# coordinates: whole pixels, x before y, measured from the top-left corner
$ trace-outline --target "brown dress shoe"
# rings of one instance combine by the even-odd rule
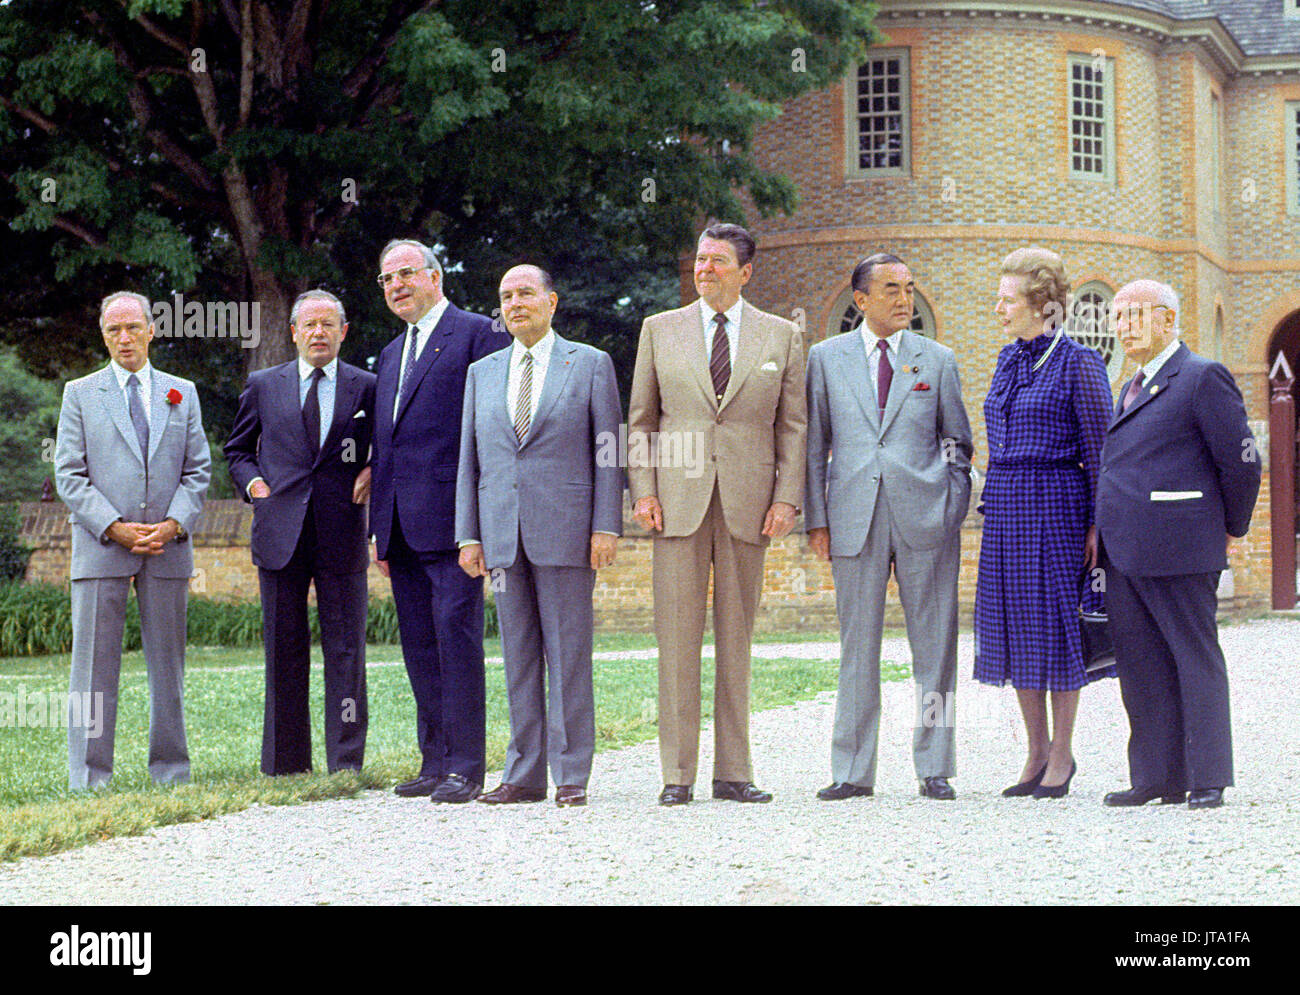
[[[503,782],[497,788],[478,797],[477,802],[491,805],[498,804],[531,803],[544,801],[546,797],[546,791],[539,792]]]
[[[587,794],[584,787],[573,785],[556,786],[555,804],[560,807],[583,806],[587,805]]]

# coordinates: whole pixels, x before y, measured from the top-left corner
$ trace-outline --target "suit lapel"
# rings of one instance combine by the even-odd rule
[[[757,312],[753,307],[742,301],[742,306],[735,361],[733,365],[729,382],[720,407],[724,407],[734,398],[740,387],[756,366],[766,339],[765,330],[761,327]]]
[[[879,432],[880,420],[875,396],[869,384],[870,372],[860,328],[843,335],[844,342],[840,344],[838,359],[850,390],[858,402],[869,424]]]
[[[403,398],[393,423],[399,421],[409,406],[412,398],[424,376],[440,356],[444,348],[446,339],[454,332],[457,323],[454,306],[449,302],[440,319],[431,332],[417,360],[411,376],[411,383],[405,387]],[[400,380],[400,355],[399,357],[399,382]]]
[[[112,421],[135,456],[144,465],[144,455],[140,449],[139,442],[130,419],[124,392],[119,385],[111,365],[103,370],[97,384],[101,392],[105,409]]]
[[[917,336],[909,330],[905,328],[899,342],[898,354],[880,430],[882,435],[887,430],[915,385],[919,377],[919,364],[922,352]]]
[[[335,394],[331,423],[317,458],[317,464],[321,460],[344,432],[350,419],[356,396],[357,388],[355,375],[339,361],[336,367]],[[304,439],[306,439],[306,431],[304,426]]]
[[[1149,384],[1144,384],[1142,390],[1127,411],[1122,410],[1123,400],[1131,383],[1133,378],[1126,382],[1120,393],[1116,408],[1116,414],[1108,430],[1112,430],[1124,421],[1132,417],[1166,391],[1170,381],[1180,370],[1188,351],[1185,345],[1180,343],[1179,347],[1154,376]]]
[[[531,420],[529,429],[521,448],[537,435],[539,425],[543,423],[564,387],[572,370],[576,351],[573,344],[556,335],[536,409]]]
[[[302,453],[304,462],[311,463],[311,448],[302,414],[302,407],[299,394],[300,384],[296,360],[284,364],[280,373],[279,406]]]
[[[715,411],[719,408],[709,369],[710,357],[706,354],[700,304],[697,302],[682,309],[674,331],[674,352],[686,366],[709,405]]]
[[[509,409],[509,389],[510,361],[513,354],[513,339],[512,345],[489,355],[491,362],[483,384],[491,411],[499,423],[499,427],[518,447],[518,441],[514,433],[513,414]]]
[[[170,404],[166,399],[167,392],[173,385],[169,377],[154,368],[152,372],[150,429],[149,442],[149,458],[152,460],[167,427],[173,409],[178,406]]]

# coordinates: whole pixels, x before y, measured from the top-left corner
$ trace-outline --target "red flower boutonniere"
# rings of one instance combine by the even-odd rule
[[[928,391],[931,389],[929,384],[924,382],[919,382],[911,389],[914,391]]]
[[[182,395],[177,389],[173,388],[168,390],[165,396],[166,401],[173,406],[179,404],[182,400]]]

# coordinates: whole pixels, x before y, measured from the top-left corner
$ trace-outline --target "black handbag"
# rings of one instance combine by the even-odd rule
[[[1080,608],[1078,613],[1083,645],[1086,672],[1091,673],[1114,665],[1116,663],[1108,617],[1105,612],[1088,612]]]

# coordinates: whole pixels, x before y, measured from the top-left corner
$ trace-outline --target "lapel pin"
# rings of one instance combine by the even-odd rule
[[[1159,385],[1153,385],[1150,389],[1150,394],[1155,395],[1159,389]]]

